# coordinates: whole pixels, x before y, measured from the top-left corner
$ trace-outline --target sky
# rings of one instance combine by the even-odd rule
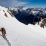
[[[0,5],[3,6],[11,7],[14,6],[21,6],[32,7],[46,7],[46,0],[0,0]]]

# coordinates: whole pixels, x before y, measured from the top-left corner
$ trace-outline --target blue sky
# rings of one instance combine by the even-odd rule
[[[46,7],[46,0],[0,0],[0,5],[3,6],[11,7],[12,6],[22,6],[33,7]]]

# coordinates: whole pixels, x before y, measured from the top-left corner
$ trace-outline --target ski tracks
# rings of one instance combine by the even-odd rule
[[[11,45],[9,41],[6,37],[4,38],[0,33],[0,36],[2,36],[4,40],[5,40],[8,45],[8,46],[12,46]]]

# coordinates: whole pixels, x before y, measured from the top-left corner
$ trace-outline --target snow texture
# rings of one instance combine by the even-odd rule
[[[2,7],[0,7],[1,11],[0,12],[0,28],[3,27],[6,29],[6,36],[8,40],[11,45],[12,46],[46,46],[46,28],[44,28],[44,29],[37,25],[33,26],[35,25],[28,24],[30,25],[25,25],[19,22],[16,18],[12,17],[11,16],[7,11],[9,9]],[[8,42],[7,44],[6,40],[4,40],[4,38],[0,35],[0,46],[8,46]],[[8,16],[8,18],[4,16],[4,14],[3,10],[5,10],[5,11]],[[0,33],[1,35],[1,31]]]

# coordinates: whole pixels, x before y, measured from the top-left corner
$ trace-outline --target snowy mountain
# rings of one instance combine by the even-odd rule
[[[44,29],[40,27],[40,26],[36,24],[37,25],[30,25],[32,24],[26,25],[18,21],[15,17],[11,16],[12,15],[8,13],[10,12],[6,12],[10,10],[9,9],[4,7],[0,6],[0,28],[3,27],[6,29],[6,36],[8,40],[11,45],[12,46],[46,46],[46,26]],[[3,40],[5,39],[0,35],[0,46],[11,46],[5,41],[7,40]],[[0,33],[1,35],[1,31]]]
[[[24,7],[21,8],[18,8],[16,7],[16,8],[14,8],[14,9],[12,8],[12,9],[9,9],[11,12],[19,22],[20,21],[22,23],[26,24],[27,26],[28,24],[32,24],[35,25],[34,23],[40,22],[41,21],[41,19],[45,19],[46,18],[46,10],[42,8],[27,8],[25,7],[25,10],[24,10]],[[16,10],[16,8],[18,9]],[[15,9],[15,10],[14,9]]]

